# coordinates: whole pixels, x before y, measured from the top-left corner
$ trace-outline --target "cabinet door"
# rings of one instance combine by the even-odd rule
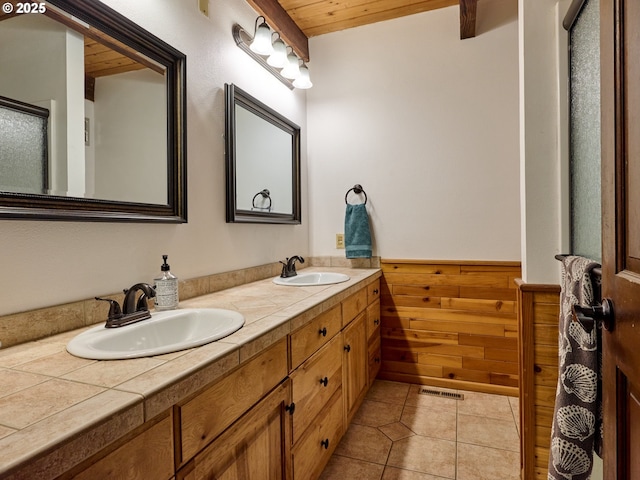
[[[368,353],[366,333],[366,312],[361,312],[350,325],[343,330],[343,376],[345,421],[345,425],[349,424],[355,412],[359,406],[366,393],[368,378],[367,366],[368,364]]]
[[[290,403],[290,381],[286,380],[229,428],[182,469],[177,473],[176,480],[196,480],[207,479],[230,480],[287,480],[291,479],[290,444],[290,414],[284,409]]]
[[[376,377],[379,372],[381,365],[381,341],[379,335],[376,339],[374,336],[374,339],[369,341],[368,351],[369,353],[368,357],[369,379],[369,386],[373,383]]]
[[[380,369],[381,363],[380,316],[380,300],[378,299],[367,307],[367,318],[366,322],[367,328],[368,356],[368,372],[369,386],[373,382]]]
[[[104,451],[99,453],[100,459],[92,458],[77,468],[83,470],[77,474],[75,469],[59,478],[63,479],[71,478],[84,480],[105,479],[121,479],[142,480],[152,478],[160,480],[171,478],[174,472],[173,457],[173,435],[172,426],[173,420],[168,411],[140,427],[141,432],[124,442],[115,449],[108,447]],[[102,456],[104,452],[110,452],[106,455]],[[84,467],[87,462],[90,466]]]

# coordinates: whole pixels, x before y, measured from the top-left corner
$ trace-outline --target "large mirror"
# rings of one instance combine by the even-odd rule
[[[226,113],[225,131],[227,178],[227,222],[298,224],[301,222],[300,193],[300,127],[242,90],[233,84],[225,84]]]
[[[179,223],[187,220],[186,197],[185,88],[186,56],[99,1],[73,0],[30,2],[4,1],[0,22],[0,218],[165,222]]]

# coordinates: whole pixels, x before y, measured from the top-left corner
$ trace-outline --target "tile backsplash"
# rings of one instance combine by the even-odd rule
[[[92,298],[74,302],[8,315],[0,316],[0,349],[50,336],[59,333],[102,322],[107,318],[108,306],[105,302],[97,302]],[[180,301],[279,275],[283,266],[278,262],[179,281]],[[368,259],[347,259],[343,257],[325,257],[309,257],[305,263],[298,268],[304,268],[309,266],[324,267],[380,268],[380,257]],[[100,296],[122,302],[124,294],[118,293]]]

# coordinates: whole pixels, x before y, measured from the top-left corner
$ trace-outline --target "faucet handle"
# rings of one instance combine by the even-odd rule
[[[110,302],[110,307],[108,315],[108,320],[120,319],[123,315],[120,306],[117,301],[111,299],[107,299],[98,297],[95,297],[96,300],[101,301]]]

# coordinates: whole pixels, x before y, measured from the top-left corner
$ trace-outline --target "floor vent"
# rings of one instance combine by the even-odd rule
[[[464,400],[464,395],[462,394],[442,391],[425,388],[421,388],[419,392],[420,394],[425,395],[437,396],[440,397],[453,399],[458,400]]]

